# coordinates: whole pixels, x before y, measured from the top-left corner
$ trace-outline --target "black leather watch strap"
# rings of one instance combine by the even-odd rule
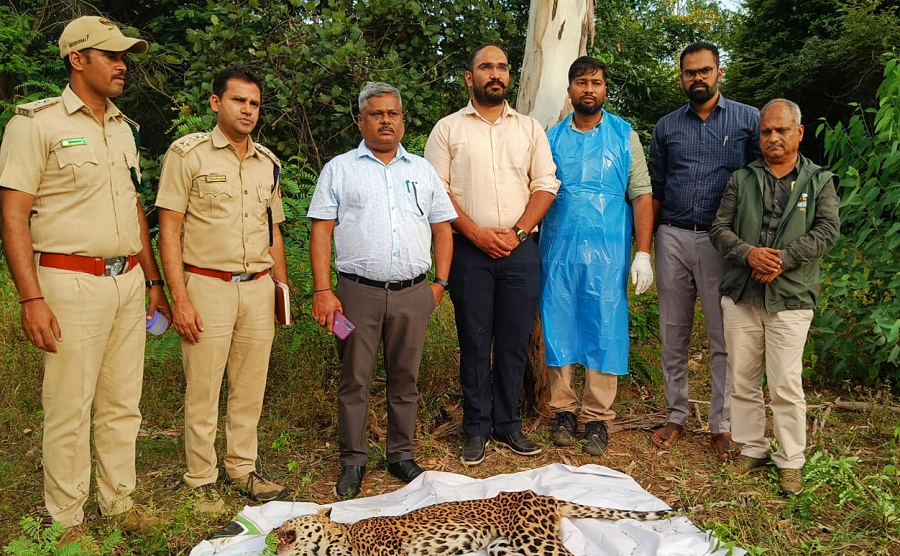
[[[149,288],[155,286],[165,287],[165,283],[163,279],[157,279],[155,280],[146,280],[145,283],[146,287]]]
[[[529,234],[517,226],[513,226],[512,229],[517,236],[519,243],[525,242],[528,238]]]

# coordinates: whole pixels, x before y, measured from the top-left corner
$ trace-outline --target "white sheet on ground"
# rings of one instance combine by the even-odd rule
[[[537,493],[591,506],[648,511],[668,509],[666,504],[644,490],[629,476],[603,466],[589,465],[578,467],[556,464],[541,468],[479,480],[467,476],[428,470],[402,489],[386,494],[329,504],[333,509],[331,516],[334,521],[351,523],[368,517],[398,515],[429,505],[451,501],[490,498],[502,491],[532,490]],[[717,547],[718,543],[711,533],[699,530],[684,516],[666,520],[645,522],[630,520],[611,521],[595,519],[562,520],[562,538],[567,548],[577,556],[673,556],[726,555],[728,550]],[[312,503],[271,502],[261,506],[247,507],[234,519],[246,530],[246,534],[203,541],[191,551],[190,556],[246,556],[260,554],[265,547],[265,535],[290,517],[317,512],[322,506]],[[742,549],[733,549],[731,554],[735,556],[746,554]],[[479,551],[472,555],[484,556],[487,552]]]

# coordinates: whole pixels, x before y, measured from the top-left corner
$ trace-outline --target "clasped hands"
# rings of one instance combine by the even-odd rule
[[[473,240],[477,247],[492,258],[497,259],[509,256],[512,252],[520,243],[516,234],[512,229],[506,228],[493,228],[481,227],[478,231]]]
[[[756,281],[762,284],[769,284],[783,272],[782,264],[782,260],[780,256],[781,251],[776,249],[765,247],[754,247],[747,256],[747,263],[752,269],[751,277]]]

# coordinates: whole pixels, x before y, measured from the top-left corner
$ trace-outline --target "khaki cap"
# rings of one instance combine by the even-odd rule
[[[125,37],[116,25],[108,19],[96,16],[83,16],[68,23],[64,29],[59,40],[59,45],[61,58],[65,59],[71,52],[84,50],[90,48],[114,52],[128,51],[133,53],[140,54],[146,53],[150,45],[144,40]]]

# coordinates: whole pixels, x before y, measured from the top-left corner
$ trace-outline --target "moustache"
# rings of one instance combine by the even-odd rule
[[[384,131],[389,131],[393,132],[393,127],[391,126],[386,126],[388,125],[379,127],[379,132]]]
[[[486,84],[486,88],[495,85],[505,89],[506,87],[501,80],[492,80]]]

